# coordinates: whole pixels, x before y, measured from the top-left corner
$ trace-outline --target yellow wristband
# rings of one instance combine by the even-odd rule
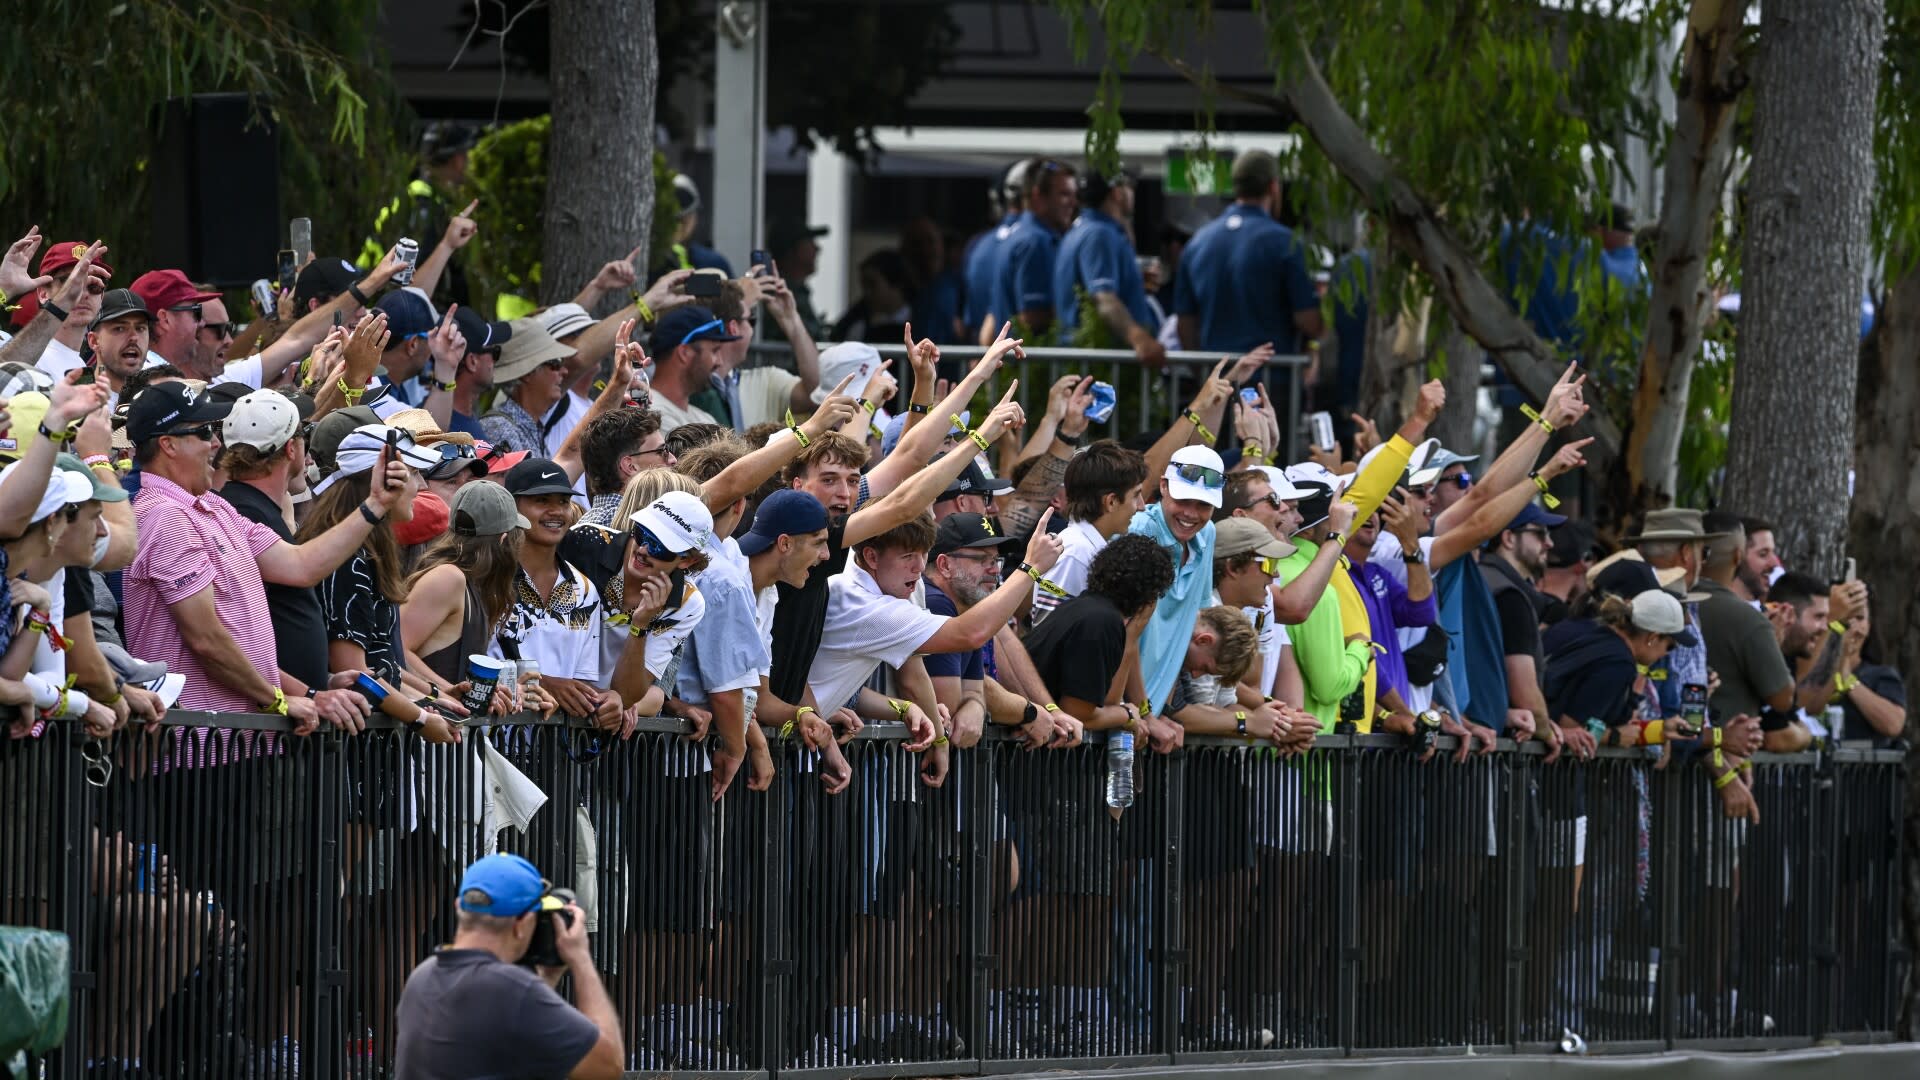
[[[983,452],[989,450],[991,443],[976,429],[967,428],[965,420],[956,413],[949,417],[953,427],[963,430],[968,438]]]
[[[284,691],[276,687],[273,702],[266,710],[270,713],[285,716],[289,713],[288,702]]]
[[[633,290],[631,294],[632,302],[639,316],[643,326],[650,327],[657,321],[657,317],[638,290]]]
[[[1550,493],[1548,481],[1537,472],[1529,473],[1529,478],[1540,492],[1544,506],[1550,510],[1558,507],[1561,501]]]
[[[361,397],[366,391],[366,387],[350,388],[342,376],[337,386],[349,406],[357,405]]]
[[[1203,442],[1210,443],[1214,440],[1214,434],[1206,426],[1196,411],[1188,409],[1182,413],[1182,418],[1187,420],[1196,430]]]
[[[1713,787],[1717,790],[1722,789],[1732,783],[1738,777],[1738,770],[1730,769],[1713,780]]]
[[[1847,632],[1847,626],[1843,623],[1836,620],[1829,623],[1829,628],[1834,634],[1843,635]]]
[[[947,747],[950,742],[949,737],[943,734],[936,737],[932,744],[935,747]]]
[[[905,720],[910,707],[908,703],[898,699],[888,699],[889,704],[892,709],[898,718]]]
[[[802,448],[807,448],[810,444],[810,439],[800,428],[796,423],[791,408],[786,413],[785,417],[787,429],[792,432]]]
[[[1042,706],[1047,713],[1057,713],[1061,711],[1059,706],[1055,703],[1050,702]]]
[[[1529,420],[1537,424],[1544,431],[1549,434],[1555,431],[1555,427],[1537,411],[1527,404],[1522,404],[1519,409]]]

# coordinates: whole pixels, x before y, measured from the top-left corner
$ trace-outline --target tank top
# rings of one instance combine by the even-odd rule
[[[457,683],[465,679],[465,657],[472,653],[485,653],[491,633],[485,622],[482,601],[474,584],[470,582],[466,588],[465,604],[460,633],[457,640],[432,653],[420,657],[430,670],[449,683]]]

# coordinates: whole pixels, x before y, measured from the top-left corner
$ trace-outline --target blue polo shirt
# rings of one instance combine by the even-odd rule
[[[969,245],[964,258],[965,306],[965,340],[971,342],[981,325],[993,310],[994,286],[1000,246],[1010,234],[1018,215],[1010,213],[1004,216],[997,227],[977,235]]]
[[[991,308],[997,321],[1014,318],[1025,310],[1054,310],[1052,277],[1059,236],[1041,222],[1028,210],[1017,217],[1004,240],[999,245],[993,278]]]
[[[1505,648],[1495,602],[1476,561],[1464,556],[1441,568],[1435,582],[1439,616],[1435,623],[1448,634],[1447,671],[1459,713],[1499,734],[1504,731],[1509,700],[1504,664]]]
[[[1358,409],[1360,401],[1360,386],[1365,364],[1366,330],[1370,309],[1371,253],[1360,248],[1345,255],[1337,262],[1332,274],[1331,302],[1332,324],[1337,339],[1339,404],[1342,409]]]
[[[1206,606],[1212,593],[1212,559],[1215,543],[1215,525],[1209,521],[1185,546],[1184,562],[1179,543],[1167,525],[1161,505],[1155,504],[1133,516],[1128,533],[1147,536],[1156,541],[1175,561],[1174,583],[1159,601],[1139,642],[1142,676],[1153,713],[1161,713],[1181,671],[1198,613]]]
[[[1098,209],[1089,208],[1082,212],[1060,242],[1053,269],[1053,301],[1063,340],[1075,330],[1080,312],[1075,293],[1076,285],[1090,296],[1106,293],[1116,295],[1136,322],[1151,333],[1157,330],[1131,241],[1121,223]]]
[[[1175,314],[1199,317],[1201,349],[1242,354],[1268,341],[1281,354],[1298,353],[1300,340],[1292,319],[1294,312],[1317,310],[1320,302],[1306,267],[1304,250],[1292,232],[1257,206],[1237,203],[1227,206],[1216,219],[1200,229],[1182,253],[1176,278]]]
[[[1576,346],[1579,300],[1574,285],[1580,265],[1586,254],[1586,243],[1573,243],[1539,221],[1504,226],[1499,244],[1504,285],[1517,307],[1525,294],[1522,315],[1541,338],[1569,349]]]

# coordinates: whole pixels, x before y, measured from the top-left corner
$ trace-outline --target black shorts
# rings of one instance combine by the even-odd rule
[[[632,853],[636,928],[650,932],[691,933],[709,929],[713,923],[714,807],[708,775],[702,773],[689,776],[656,776],[641,779],[642,786],[659,785],[657,791],[642,793],[635,808],[646,816],[634,822],[628,838]]]

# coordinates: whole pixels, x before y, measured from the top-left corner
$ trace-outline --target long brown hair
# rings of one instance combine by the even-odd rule
[[[296,543],[306,543],[321,535],[343,520],[358,515],[360,505],[369,497],[372,476],[381,470],[377,468],[356,474],[341,476],[314,500],[311,508],[296,534]],[[379,595],[396,604],[403,603],[407,596],[404,555],[393,533],[391,520],[387,520],[372,528],[364,545],[370,551],[374,586]]]
[[[485,624],[491,636],[510,608],[524,531],[516,527],[502,535],[468,536],[449,531],[434,539],[421,554],[416,570],[406,581],[409,589],[427,572],[444,564],[456,565],[477,589]]]

